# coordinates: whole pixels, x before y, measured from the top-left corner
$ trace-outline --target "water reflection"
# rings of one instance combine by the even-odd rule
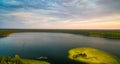
[[[50,61],[63,62],[63,60],[67,60],[65,61],[66,63],[68,59],[67,58],[67,53],[68,55],[67,51],[72,48],[77,47],[92,47],[100,49],[106,51],[119,57],[120,57],[119,51],[120,47],[120,40],[112,40],[101,38],[94,37],[90,37],[79,35],[70,34],[64,33],[15,33],[10,36],[5,38],[0,39],[0,55],[6,55],[15,56],[13,55],[17,54],[21,55],[24,58],[35,58],[33,59],[43,56],[48,57],[46,58],[52,60]]]

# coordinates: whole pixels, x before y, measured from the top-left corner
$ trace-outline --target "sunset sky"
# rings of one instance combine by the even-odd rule
[[[120,29],[120,0],[0,0],[0,28],[4,29],[5,28],[10,29],[8,28],[17,29]]]

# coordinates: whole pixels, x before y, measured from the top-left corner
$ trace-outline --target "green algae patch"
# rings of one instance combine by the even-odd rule
[[[120,64],[118,59],[115,57],[103,51],[97,49],[91,48],[75,48],[70,50],[69,51],[69,59],[74,60],[80,62],[82,62],[88,64]]]
[[[45,61],[41,61],[28,59],[22,59],[22,62],[25,64],[51,64]]]

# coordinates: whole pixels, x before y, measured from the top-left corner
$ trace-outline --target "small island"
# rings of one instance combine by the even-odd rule
[[[100,50],[92,48],[88,48],[84,47],[86,48],[76,48],[69,50],[69,59],[79,62],[81,62],[87,64],[120,64],[120,63],[119,59],[112,55]]]
[[[20,56],[19,55],[15,55],[15,57],[14,58],[8,57],[0,56],[0,64],[51,64],[45,61],[40,61],[28,59],[24,59],[20,58]]]

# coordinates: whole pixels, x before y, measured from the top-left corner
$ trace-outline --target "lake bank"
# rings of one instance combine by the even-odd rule
[[[120,39],[120,30],[68,30],[60,29],[62,30],[58,29],[50,29],[52,30],[48,29],[39,29],[41,30],[35,29],[1,29],[0,32],[0,37],[4,37],[8,36],[13,33],[27,32],[46,32],[59,33],[65,33],[78,34],[87,36],[98,37],[106,38],[111,39]]]
[[[16,57],[12,58],[9,56],[5,57],[7,56],[0,56],[0,64],[51,64],[45,61],[41,61],[29,59],[24,59],[19,56],[20,55],[16,55],[14,56]]]

